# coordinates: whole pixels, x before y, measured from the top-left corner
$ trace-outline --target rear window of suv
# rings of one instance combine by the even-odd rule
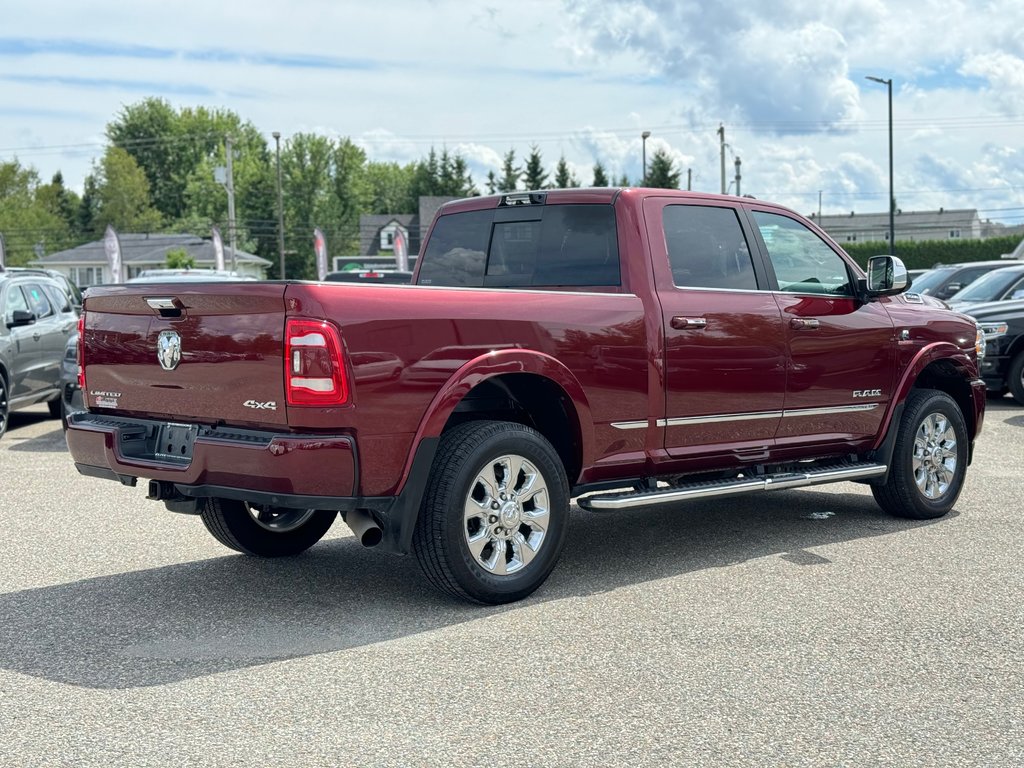
[[[435,225],[422,260],[418,281],[420,285],[497,287],[620,286],[620,272],[614,209],[609,205],[552,205],[492,209],[451,214],[440,217]]]

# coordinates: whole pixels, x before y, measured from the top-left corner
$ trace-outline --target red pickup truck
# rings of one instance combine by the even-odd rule
[[[510,194],[455,201],[438,211],[410,286],[281,282],[110,286],[91,289],[84,304],[79,361],[87,411],[70,417],[66,439],[79,472],[132,485],[146,477],[149,496],[175,511],[196,513],[219,542],[248,555],[297,555],[321,539],[339,512],[364,544],[395,553],[415,553],[429,582],[452,595],[487,604],[526,597],[548,577],[564,545],[571,498],[584,510],[606,511],[846,480],[868,483],[883,509],[910,518],[937,518],[951,509],[961,490],[984,414],[985,388],[978,375],[979,332],[972,320],[906,293],[906,269],[894,256],[875,257],[866,274],[820,229],[786,208],[753,199],[649,189],[593,189]]]

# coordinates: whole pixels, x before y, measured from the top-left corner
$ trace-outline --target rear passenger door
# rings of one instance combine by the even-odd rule
[[[785,393],[785,337],[779,308],[768,288],[767,274],[751,246],[751,230],[740,208],[708,201],[683,202],[677,198],[646,198],[644,210],[664,328],[665,403],[663,420],[665,452],[670,460],[685,460],[692,457],[708,469],[767,458],[781,417]]]
[[[894,326],[882,302],[863,302],[856,298],[856,275],[848,263],[822,238],[803,223],[779,211],[759,210],[752,205],[750,213],[759,247],[763,250],[777,290],[774,295],[782,316],[788,359],[788,373],[784,411],[777,437],[778,446],[833,443],[839,446],[876,435],[894,386],[895,364]]]

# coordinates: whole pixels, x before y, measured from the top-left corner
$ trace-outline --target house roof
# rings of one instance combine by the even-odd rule
[[[379,239],[381,230],[393,222],[400,224],[409,234],[409,246],[410,252],[418,252],[419,238],[419,220],[417,214],[389,214],[377,215],[360,215],[360,236],[359,255],[372,255],[379,252]]]
[[[959,227],[968,227],[980,221],[977,209],[940,209],[930,211],[897,211],[895,218],[896,226],[904,228],[911,226],[916,229]],[[825,230],[837,230],[852,229],[863,230],[872,229],[887,230],[889,225],[889,212],[875,213],[851,213],[851,214],[811,216],[812,220]]]
[[[163,265],[170,251],[183,250],[199,264],[213,264],[216,258],[212,241],[192,234],[119,233],[123,265]],[[53,253],[32,262],[42,266],[67,265],[95,265],[108,263],[102,239],[66,250]],[[235,262],[270,266],[271,262],[257,255],[236,249]],[[225,260],[230,262],[230,251],[225,243]]]

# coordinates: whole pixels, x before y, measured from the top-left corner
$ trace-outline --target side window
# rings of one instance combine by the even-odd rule
[[[15,310],[29,311],[30,307],[19,285],[12,285],[8,290],[6,300],[6,305],[4,309],[4,320],[8,323],[13,321],[13,314]]]
[[[47,286],[47,293],[55,310],[60,313],[68,313],[73,311],[69,297],[62,289],[55,286]]]
[[[37,319],[41,319],[49,317],[53,315],[54,311],[44,289],[39,284],[31,283],[24,287],[31,310],[35,315]]]
[[[781,291],[790,293],[853,296],[850,277],[845,261],[813,232],[798,222],[784,216],[754,210],[753,215],[763,239]]]
[[[728,208],[682,205],[667,205],[663,213],[663,227],[674,283],[677,287],[712,288],[739,290],[756,290],[758,286],[748,245],[735,210]]]
[[[424,285],[451,286],[482,286],[488,241],[493,217],[493,209],[452,214],[440,217],[433,228],[420,268],[418,283]]]
[[[1024,298],[1024,277],[1022,279],[1016,282],[1010,289],[1006,298],[1014,300]]]

